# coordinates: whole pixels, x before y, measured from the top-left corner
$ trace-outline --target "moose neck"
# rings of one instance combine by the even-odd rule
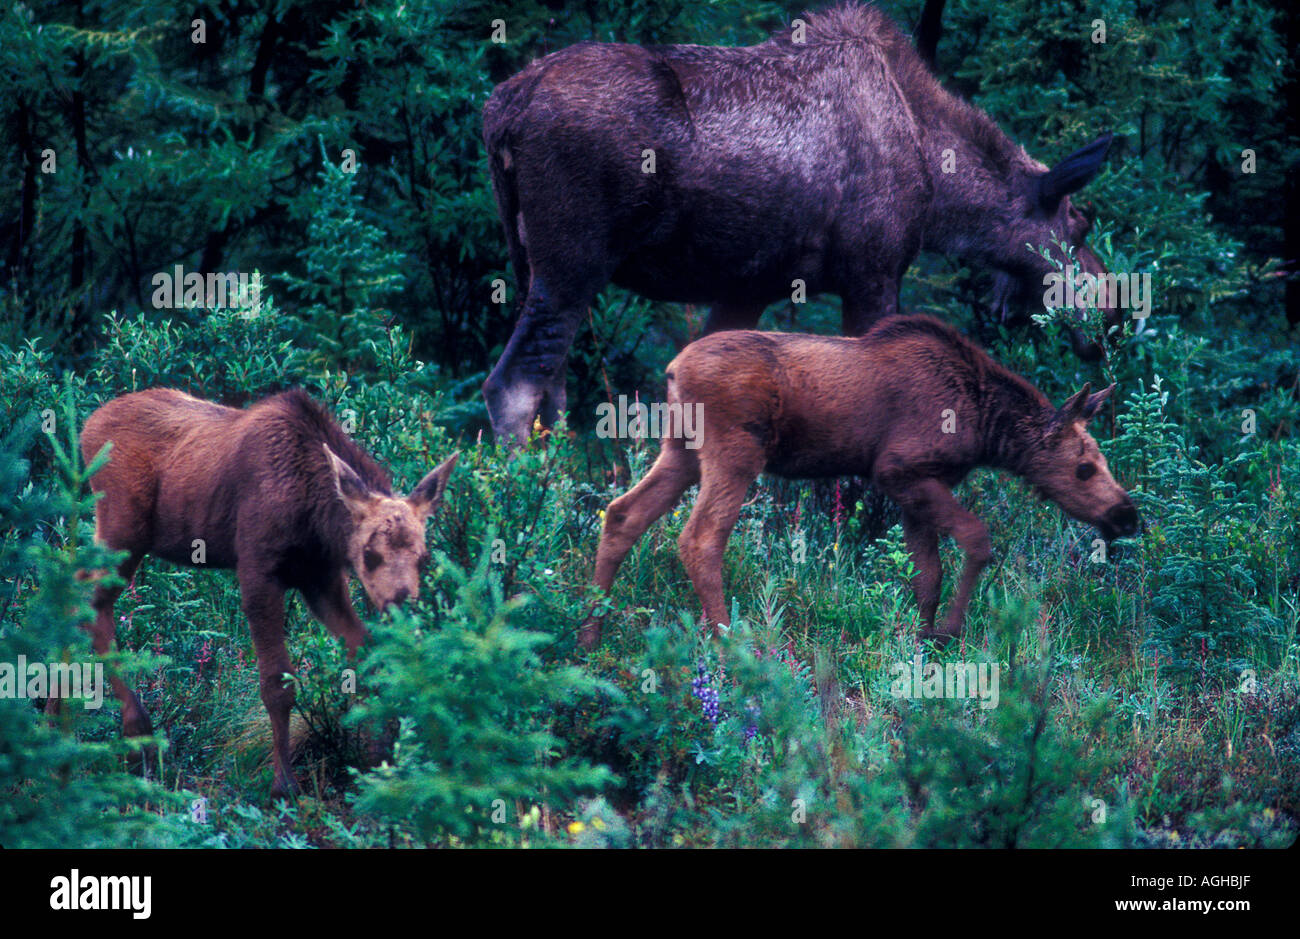
[[[1003,266],[1006,239],[1000,234],[1008,204],[1013,200],[1012,180],[1016,171],[1011,161],[1002,162],[959,135],[941,132],[928,134],[927,157],[930,165],[940,167],[939,171],[932,174],[934,185],[925,227],[925,248],[988,266]],[[951,172],[942,171],[945,166],[955,167]]]
[[[995,232],[1005,212],[1017,177],[1034,163],[986,113],[943,88],[918,58],[909,56],[898,60],[896,74],[911,106],[932,183],[932,196],[926,217],[925,248],[983,263],[996,259],[1003,248]]]
[[[982,455],[979,464],[1008,471],[1028,480],[1032,472],[1033,458],[1043,440],[1042,415],[1050,408],[1047,399],[1027,381],[989,360],[989,366],[980,383],[980,400]]]

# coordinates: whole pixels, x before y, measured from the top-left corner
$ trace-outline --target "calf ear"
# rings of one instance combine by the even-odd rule
[[[1101,391],[1090,395],[1087,400],[1082,410],[1082,417],[1085,421],[1091,419],[1097,412],[1101,406],[1110,396],[1116,387],[1115,382],[1111,385]]]
[[[340,497],[350,510],[357,514],[363,511],[371,500],[372,494],[369,488],[354,470],[331,450],[327,444],[322,444],[331,469],[336,489]]]
[[[1054,437],[1072,424],[1083,417],[1084,411],[1090,398],[1091,384],[1086,382],[1082,389],[1071,397],[1057,409],[1049,422],[1047,430],[1048,437]],[[1100,396],[1109,393],[1109,388],[1107,392],[1099,393]]]
[[[408,497],[408,501],[418,515],[427,518],[440,505],[450,475],[459,457],[458,451],[425,476],[417,485]]]
[[[1106,133],[1090,144],[1072,153],[1038,179],[1038,197],[1041,208],[1049,214],[1054,213],[1064,197],[1080,189],[1096,175],[1113,139],[1111,133]]]

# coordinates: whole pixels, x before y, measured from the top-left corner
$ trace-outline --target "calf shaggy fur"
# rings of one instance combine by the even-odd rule
[[[109,462],[91,478],[91,488],[102,496],[96,507],[96,537],[110,548],[129,552],[117,573],[128,583],[147,553],[187,566],[235,569],[257,656],[262,698],[270,716],[274,737],[275,793],[288,794],[296,788],[289,761],[289,715],[295,691],[281,677],[292,669],[285,643],[285,592],[298,589],[314,615],[354,653],[367,636],[348,595],[349,571],[356,574],[379,609],[418,595],[420,566],[427,558],[424,523],[440,503],[457,454],[422,478],[409,497],[394,496],[388,474],[337,425],[324,408],[299,389],[283,392],[240,411],[172,390],[159,388],[117,397],[90,415],[81,434],[82,453],[88,462],[111,442]],[[113,606],[122,588],[99,585],[94,594],[93,648],[99,655],[108,651],[115,640]],[[153,734],[148,712],[119,676],[111,681],[122,708],[123,732],[130,737]]]
[[[1096,526],[1107,540],[1136,532],[1139,518],[1131,498],[1114,479],[1086,425],[1115,387],[1093,394],[1088,385],[1057,409],[1032,385],[1001,366],[951,327],[926,316],[893,316],[859,339],[727,330],[707,336],[688,346],[668,367],[667,397],[671,405],[703,405],[703,431],[687,449],[678,429],[670,427],[651,472],[607,509],[596,562],[595,583],[607,592],[626,553],[645,530],[674,505],[689,486],[699,483],[699,497],[679,540],[680,554],[712,628],[729,623],[722,585],[722,554],[751,482],[764,471],[793,479],[862,475],[901,506],[906,541],[917,572],[913,585],[927,637],[944,640],[960,634],[974,585],[992,550],[985,525],[958,502],[950,490],[977,466],[991,466],[1021,476],[1073,517]],[[965,552],[965,564],[943,628],[934,627],[942,580],[939,536],[951,535]],[[595,617],[583,625],[579,639],[586,648],[599,643],[601,624]]]

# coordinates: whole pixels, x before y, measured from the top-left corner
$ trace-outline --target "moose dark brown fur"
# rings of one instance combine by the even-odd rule
[[[235,569],[257,656],[261,696],[271,718],[276,794],[288,794],[296,789],[289,758],[289,719],[294,691],[281,677],[292,670],[285,644],[285,592],[300,590],[313,614],[354,653],[367,637],[348,594],[349,569],[356,574],[379,609],[418,595],[420,566],[427,557],[424,522],[440,503],[457,454],[423,477],[408,498],[394,496],[388,474],[335,423],[324,408],[299,389],[280,393],[243,411],[205,401],[175,390],[159,388],[117,397],[94,412],[83,427],[81,449],[88,462],[110,441],[110,461],[91,478],[92,490],[103,494],[96,506],[96,537],[111,548],[130,552],[117,573],[128,583],[147,553],[182,565]],[[94,591],[93,649],[106,653],[115,640],[113,606],[122,589],[100,585]],[[128,736],[152,735],[151,720],[137,697],[118,676],[111,683],[121,704],[123,731]]]
[[[650,473],[607,509],[596,561],[595,582],[607,592],[626,553],[646,529],[674,505],[689,486],[700,483],[698,499],[679,540],[680,554],[711,626],[729,623],[722,582],[722,553],[752,480],[763,471],[794,479],[862,475],[901,506],[905,539],[917,572],[913,584],[926,636],[945,640],[960,634],[973,588],[992,551],[987,527],[955,499],[951,489],[976,466],[1000,468],[1022,477],[1076,519],[1095,525],[1107,540],[1136,532],[1139,515],[1125,490],[1117,484],[1086,425],[1115,386],[1093,394],[1088,385],[1056,409],[1028,382],[1007,370],[949,326],[926,316],[891,316],[862,338],[841,338],[729,330],[697,340],[676,357],[668,368],[667,396],[670,406],[702,404],[702,432],[688,449],[671,426]],[[934,627],[942,580],[938,538],[951,534],[965,553],[964,567],[943,627]],[[579,638],[589,648],[600,641],[600,623],[585,623]]]
[[[1076,248],[1077,273],[1105,273],[1100,259],[1083,243],[1091,222],[1068,199],[1097,172],[1111,140],[1107,134],[1049,170],[1006,136],[986,114],[942,89],[908,39],[876,8],[851,4],[808,15],[801,43],[788,28],[761,45],[739,48],[584,43],[551,53],[496,87],[483,109],[484,136],[492,182],[522,303],[518,324],[483,389],[495,432],[522,440],[539,412],[548,424],[565,408],[565,358],[590,302],[609,281],[656,300],[712,304],[704,332],[754,328],[766,305],[791,296],[799,279],[809,295],[827,291],[842,297],[844,334],[861,336],[879,317],[897,312],[900,279],[921,248],[960,257],[995,275],[994,304],[1002,314],[1043,298],[1051,263],[1026,248],[1062,238]],[[1100,357],[1101,347],[1074,330],[1074,348],[1084,358]],[[1109,325],[1119,322],[1110,298],[1102,302]]]

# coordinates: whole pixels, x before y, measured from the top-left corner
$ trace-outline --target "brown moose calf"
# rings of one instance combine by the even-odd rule
[[[927,637],[945,639],[959,635],[974,586],[992,551],[986,526],[954,498],[951,488],[977,466],[1000,467],[1022,477],[1076,519],[1095,525],[1107,540],[1137,532],[1138,513],[1084,426],[1115,387],[1092,394],[1088,385],[1057,409],[1030,383],[1007,370],[948,325],[926,316],[893,316],[859,339],[729,330],[709,335],[688,346],[668,367],[667,394],[670,407],[702,405],[702,434],[688,443],[670,426],[655,465],[634,488],[613,502],[607,509],[596,561],[595,582],[607,592],[624,557],[646,528],[673,506],[688,487],[699,482],[699,497],[678,542],[681,556],[711,627],[729,623],[722,587],[722,554],[751,482],[763,471],[794,479],[862,475],[900,505],[907,545],[917,572],[912,582]],[[939,536],[951,535],[965,552],[965,564],[943,628],[934,627],[942,580]],[[579,640],[589,649],[600,641],[600,622],[593,619],[584,624]]]
[[[281,676],[292,670],[285,644],[285,592],[300,590],[313,614],[354,653],[367,636],[348,595],[349,569],[357,575],[372,602],[380,609],[418,595],[420,566],[427,558],[424,522],[439,505],[457,454],[426,475],[406,499],[393,494],[388,474],[340,429],[324,408],[301,390],[290,390],[240,410],[201,400],[176,390],[158,388],[117,397],[94,412],[83,427],[80,447],[87,462],[111,441],[110,461],[91,478],[91,489],[103,494],[96,506],[96,537],[111,548],[130,552],[118,572],[127,583],[148,553],[182,565],[235,569],[257,656],[262,699],[272,720],[275,794],[290,794],[296,787],[289,760],[289,718],[294,692]],[[99,655],[108,651],[115,638],[113,606],[122,588],[100,586],[94,592],[93,646]],[[137,696],[116,676],[112,686],[121,703],[124,735],[152,735],[151,721]]]

